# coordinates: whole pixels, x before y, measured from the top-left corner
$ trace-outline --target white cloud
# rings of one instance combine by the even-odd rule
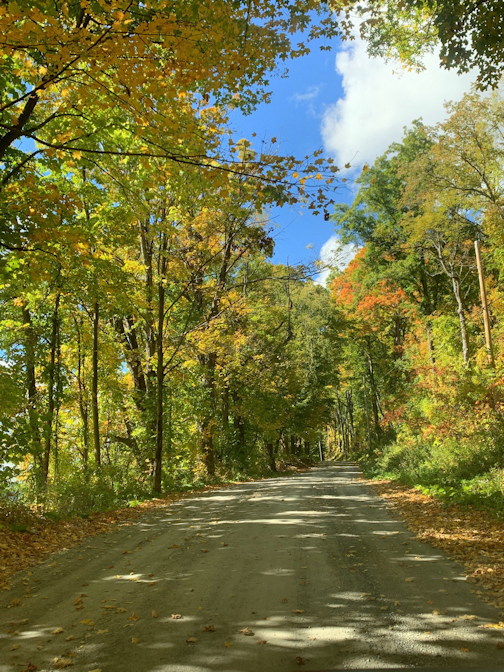
[[[357,38],[336,55],[336,70],[342,77],[343,96],[327,109],[324,115],[321,130],[326,150],[335,155],[338,165],[342,166],[349,161],[354,166],[373,162],[392,142],[401,140],[404,126],[410,125],[413,120],[421,117],[426,124],[434,124],[446,117],[443,105],[445,101],[461,99],[476,77],[471,73],[460,76],[454,72],[440,68],[437,56],[432,54],[424,58],[425,70],[421,72],[406,71],[397,63],[387,62],[381,58],[372,58],[367,55],[365,42]]]
[[[321,247],[319,258],[323,269],[317,276],[314,282],[325,286],[329,275],[332,269],[335,268],[342,270],[346,268],[355,255],[359,248],[355,245],[351,244],[343,244],[338,236],[332,235]]]
[[[311,101],[318,97],[320,90],[320,86],[311,86],[303,93],[295,93],[291,98],[294,102],[299,103]]]

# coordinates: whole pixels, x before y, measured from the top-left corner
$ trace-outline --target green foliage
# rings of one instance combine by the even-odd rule
[[[365,245],[347,269],[332,281],[333,297],[347,324],[339,373],[346,394],[352,401],[352,428],[348,428],[348,413],[337,416],[337,432],[349,435],[350,454],[361,458],[371,474],[387,475],[445,498],[499,509],[503,507],[501,480],[504,457],[502,320],[504,313],[499,261],[504,241],[496,226],[496,212],[502,217],[502,161],[503,101],[499,93],[483,98],[473,93],[449,108],[452,116],[431,130],[416,122],[401,145],[395,144],[359,177],[360,188],[351,207],[337,207],[334,219],[340,231]],[[485,338],[473,239],[483,240],[486,288],[490,297],[494,358],[491,362]]]
[[[401,59],[408,66],[422,68],[422,55],[440,47],[440,62],[442,67],[455,69],[459,72],[467,72],[474,67],[478,73],[478,83],[481,88],[495,87],[498,83],[504,68],[504,54],[502,42],[502,8],[500,0],[489,0],[485,2],[466,2],[462,0],[405,0],[399,4],[390,0],[380,0],[376,2],[359,4],[356,9],[363,19],[361,33],[368,41],[370,53]],[[346,3],[354,8],[353,3]]]

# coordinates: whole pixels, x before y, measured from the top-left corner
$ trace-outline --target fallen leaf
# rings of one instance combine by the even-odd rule
[[[405,578],[404,581],[410,583],[408,582],[413,582],[416,580],[412,577],[407,577],[409,578]]]
[[[136,637],[131,637],[131,640],[130,640],[132,644],[136,644],[140,642],[140,639]]]
[[[128,610],[126,608],[120,607],[115,607],[116,613],[126,613]]]
[[[252,636],[255,634],[250,628],[246,627],[239,631],[240,633],[246,636]]]
[[[71,641],[76,639],[77,638],[73,635],[70,635],[65,638],[65,641]]]
[[[159,613],[155,610],[152,610],[151,613],[151,617],[153,618],[157,618],[159,617]]]
[[[190,637],[186,639],[187,644],[188,643],[195,643],[199,640],[195,637]]]
[[[95,624],[95,623],[92,619],[86,618],[87,619],[82,619],[80,622],[81,624],[89,626],[94,626]]]
[[[216,629],[214,625],[206,625],[205,627],[204,625],[203,631],[208,632],[215,632]]]
[[[73,661],[69,658],[59,657],[57,657],[52,660],[52,665],[57,669],[63,669],[73,665]]]
[[[257,639],[256,644],[263,645],[267,644],[267,640],[258,640]]]
[[[291,611],[293,612],[291,613],[296,614],[301,614],[305,613],[305,610],[301,609],[296,609]]]
[[[51,634],[54,635],[60,634],[64,632],[64,628],[60,627],[57,627],[51,631]]]
[[[295,659],[296,663],[299,665],[304,665],[306,662],[306,660],[300,656],[297,656]]]
[[[229,647],[228,648],[233,646],[233,642],[229,641],[225,641],[224,644],[225,647]]]
[[[180,614],[176,613],[171,615],[171,618],[175,620],[181,619],[184,617]]]
[[[96,634],[100,635],[105,634],[106,634],[110,631],[107,629],[99,629]]]
[[[130,621],[134,621],[132,622],[138,621],[140,617],[137,614],[133,613],[128,617],[129,622]]]
[[[21,605],[21,599],[19,598],[14,598],[7,606],[7,608],[11,608],[16,607]]]

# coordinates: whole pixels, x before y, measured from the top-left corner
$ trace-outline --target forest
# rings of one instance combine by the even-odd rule
[[[403,138],[359,174],[353,204],[338,203],[339,168],[319,150],[307,157],[279,156],[275,140],[235,139],[228,117],[236,108],[247,113],[269,97],[270,77],[290,60],[307,54],[311,43],[348,37],[353,2],[328,4],[317,0],[270,2],[186,2],[103,0],[50,3],[23,0],[0,3],[0,348],[0,507],[31,506],[53,516],[83,515],[210,483],[269,475],[290,466],[309,465],[320,458],[358,460],[369,473],[384,474],[449,499],[502,509],[504,494],[503,340],[504,206],[504,106],[499,82],[502,70],[501,30],[487,28],[497,2],[469,13],[465,4],[408,2],[392,16],[389,2],[375,3],[360,27],[372,50],[395,52],[413,66],[421,47],[414,41],[419,32],[442,42],[443,65],[463,71],[475,66],[480,74],[473,92],[450,105],[447,121],[433,127],[413,119]],[[334,268],[326,288],[315,282],[311,268],[274,264],[269,208],[300,203],[316,216],[330,218],[343,242],[353,242],[359,251],[345,270]],[[473,43],[453,47],[469,26]]]

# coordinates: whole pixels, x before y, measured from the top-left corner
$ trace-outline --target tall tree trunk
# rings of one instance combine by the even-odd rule
[[[161,494],[162,482],[162,469],[164,438],[164,380],[165,376],[164,363],[164,334],[166,269],[167,265],[166,253],[167,249],[167,235],[161,232],[159,244],[157,291],[157,323],[155,333],[156,378],[155,397],[155,410],[154,419],[155,439],[153,469],[153,493]]]
[[[493,350],[492,338],[490,322],[490,318],[487,299],[485,281],[482,261],[481,257],[479,241],[475,240],[474,244],[477,263],[478,275],[480,290],[480,295],[482,306],[484,325],[485,341],[486,345],[488,362],[491,368],[495,368],[495,362]]]
[[[457,275],[452,274],[451,279],[453,291],[457,306],[457,312],[459,319],[462,353],[464,364],[466,367],[469,362],[469,350],[467,328],[464,306],[462,299],[461,292],[460,281]]]
[[[462,354],[464,365],[467,366],[469,362],[469,351],[467,326],[463,301],[462,296],[460,279],[455,267],[455,261],[457,248],[454,249],[449,259],[446,259],[444,254],[445,248],[445,243],[441,240],[435,240],[434,245],[439,263],[443,271],[451,282],[453,295],[455,299],[459,321],[461,342]]]
[[[22,311],[25,340],[25,373],[27,406],[31,449],[36,467],[37,486],[42,489],[44,485],[43,474],[43,451],[41,433],[40,433],[37,391],[36,384],[35,359],[36,359],[35,350],[36,340],[30,311],[26,305],[24,305]]]
[[[51,323],[50,354],[50,360],[48,374],[48,388],[47,393],[48,397],[48,401],[46,421],[44,429],[44,450],[42,464],[42,478],[45,486],[47,484],[49,472],[53,431],[53,425],[55,409],[55,398],[58,392],[55,388],[56,372],[56,365],[59,337],[59,314],[60,292],[55,297],[55,304]]]
[[[78,359],[77,374],[77,379],[79,394],[79,408],[82,425],[82,434],[83,446],[82,453],[84,472],[88,474],[89,464],[89,451],[90,443],[89,420],[89,413],[88,402],[86,392],[86,385],[84,376],[85,356],[83,349],[81,328],[83,324],[74,319],[77,336],[77,355]]]
[[[99,325],[100,309],[99,302],[95,301],[93,308],[92,323],[93,330],[92,363],[92,379],[91,402],[92,419],[93,443],[95,461],[95,465],[98,469],[101,465],[101,450],[100,439],[99,418],[98,395],[98,379],[99,357]]]
[[[268,441],[265,445],[266,451],[268,456],[269,466],[272,472],[276,473],[277,469],[275,457],[275,447],[273,441]]]
[[[156,351],[156,402],[155,425],[156,429],[155,438],[155,446],[153,476],[153,491],[157,494],[161,494],[162,480],[162,463],[164,436],[164,346],[163,340],[164,338],[164,321],[165,297],[164,272],[158,281],[158,309],[157,328]]]
[[[376,383],[374,372],[374,363],[372,358],[370,342],[368,338],[366,341],[367,345],[366,352],[368,367],[368,376],[371,392],[371,408],[373,416],[374,430],[377,437],[379,436],[381,432],[380,419],[381,409],[378,389]]]
[[[206,399],[208,407],[200,423],[201,441],[201,450],[206,470],[209,476],[214,476],[216,468],[215,459],[215,441],[214,441],[216,413],[216,394],[215,373],[217,358],[215,353],[210,353],[200,356],[200,362],[204,365],[203,381],[203,385],[206,392]]]

